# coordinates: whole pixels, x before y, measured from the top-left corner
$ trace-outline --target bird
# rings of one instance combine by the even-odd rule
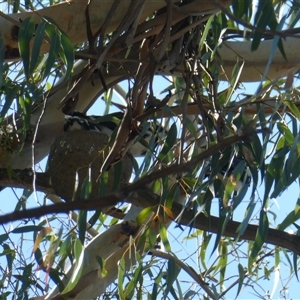
[[[97,131],[105,134],[109,137],[111,137],[116,129],[119,125],[123,117],[124,113],[122,112],[118,112],[103,116],[87,115],[78,111],[75,111],[71,114],[65,116],[64,131],[68,132],[76,130]],[[145,128],[142,125],[141,132],[141,136],[135,142],[130,149],[131,154],[135,157],[143,156],[146,154],[151,138],[155,135],[154,144],[154,149],[158,142],[158,138],[155,134],[157,130],[161,135],[164,131],[161,125],[153,126],[148,124]]]
[[[105,134],[110,137],[111,137],[113,133],[120,123],[123,117],[124,113],[118,112],[103,116],[87,115],[78,111],[75,111],[71,114],[65,116],[64,132],[78,130],[97,131]],[[156,136],[154,149],[157,144],[159,139],[163,139],[163,133],[167,135],[167,129],[166,131],[160,123],[153,126],[150,125],[146,130],[141,129],[142,134],[141,138],[132,145],[130,149],[131,154],[135,157],[144,156],[147,150],[149,142],[152,136]],[[226,183],[228,179],[235,180],[234,173],[239,164],[241,165],[244,158],[235,156],[232,160],[224,165],[218,172],[218,174],[213,174],[212,162],[208,163],[204,177],[207,178],[215,177],[220,175]],[[250,186],[252,178],[248,167],[245,165],[239,180],[235,184],[235,195],[245,185]],[[157,130],[158,135],[154,135]],[[221,159],[224,160],[225,156]]]

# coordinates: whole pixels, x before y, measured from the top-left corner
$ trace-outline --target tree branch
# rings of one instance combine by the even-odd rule
[[[243,135],[230,137],[213,146],[208,150],[196,156],[188,162],[180,165],[173,165],[162,170],[156,171],[121,189],[104,197],[101,197],[87,201],[77,201],[65,203],[61,203],[12,213],[0,216],[0,224],[22,219],[39,217],[46,214],[68,212],[72,210],[93,210],[117,204],[118,202],[125,201],[132,203],[142,208],[152,206],[160,205],[160,197],[145,189],[145,186],[157,179],[174,174],[183,173],[193,170],[198,163],[225,147],[241,140],[249,136],[249,132],[244,132]],[[174,202],[172,208],[173,217],[176,222],[180,224],[215,233],[219,233],[219,218],[212,216],[207,217],[202,213],[195,216],[194,212],[185,208],[181,204]],[[265,242],[288,249],[300,255],[300,237],[281,231],[273,229],[269,229]],[[8,176],[7,171],[1,170],[0,184],[9,183],[13,186],[18,187],[24,186],[28,187],[32,186],[32,175],[29,170],[19,171],[14,171],[18,178],[14,180]],[[241,223],[230,220],[223,233],[226,237],[227,236],[249,240],[255,240],[257,229],[256,225],[249,224],[243,235],[239,236],[238,229]],[[36,178],[37,190],[54,192],[49,185],[49,181],[46,174],[37,173]],[[180,221],[176,220],[180,215]],[[45,187],[41,186],[44,182]],[[23,185],[21,184],[23,179]]]
[[[150,253],[152,256],[163,258],[167,260],[173,259],[178,266],[182,269],[191,277],[195,280],[207,294],[210,298],[216,300],[220,298],[215,295],[214,295],[210,288],[204,280],[201,274],[196,273],[196,271],[191,267],[186,264],[175,256],[168,253],[167,253],[153,249]]]

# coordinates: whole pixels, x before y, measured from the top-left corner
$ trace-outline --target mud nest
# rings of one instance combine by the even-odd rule
[[[106,194],[118,188],[121,188],[128,184],[132,171],[132,155],[127,153],[119,164],[111,167],[108,172],[108,180],[104,188],[103,183],[97,181],[102,164],[109,151],[107,145],[109,139],[107,135],[94,131],[71,131],[58,136],[53,143],[51,147],[48,162],[48,167],[47,172],[52,186],[56,194],[67,201],[83,199],[86,194],[83,183],[85,178],[89,178],[89,171],[91,175],[92,190],[89,199],[95,199],[99,198],[99,191],[105,190]],[[78,182],[77,189],[75,188],[76,178],[78,178]]]

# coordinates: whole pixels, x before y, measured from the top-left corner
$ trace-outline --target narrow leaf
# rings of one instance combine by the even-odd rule
[[[123,288],[123,284],[125,277],[125,261],[124,257],[122,257],[119,262],[118,271],[118,292],[121,299],[125,299],[124,289]]]
[[[240,292],[243,285],[244,280],[245,276],[245,271],[242,265],[239,262],[238,266],[239,276],[238,291],[237,289],[236,299],[237,298]]]
[[[39,231],[43,229],[43,227],[41,226],[30,225],[28,226],[24,226],[16,228],[10,232],[14,233],[22,233],[35,231]]]
[[[2,35],[0,32],[0,87],[2,87],[3,81],[4,65],[4,61],[5,49],[3,40]]]
[[[21,24],[19,29],[18,38],[18,43],[19,47],[20,55],[22,59],[24,68],[24,72],[27,80],[29,80],[29,79],[31,75],[29,72],[30,58],[30,42],[33,36],[35,28],[35,23],[34,18],[31,17],[24,20]]]
[[[160,236],[164,246],[165,250],[165,251],[170,252],[171,252],[171,246],[168,239],[168,234],[165,226],[162,222],[160,225]]]
[[[136,222],[138,226],[145,224],[153,213],[153,209],[152,207],[148,207],[144,209],[143,209],[138,215],[136,219]]]
[[[82,270],[84,265],[84,252],[85,254],[84,248],[81,243],[80,240],[77,239],[75,242],[74,247],[74,251],[76,262],[75,267],[70,280],[65,288],[61,293],[62,295],[65,294],[70,291],[76,286],[78,282],[81,277]]]
[[[285,104],[286,104],[293,114],[298,120],[299,122],[300,120],[300,112],[298,108],[294,103],[295,102],[293,102],[289,100],[285,100],[284,103]]]
[[[177,138],[177,127],[175,123],[173,123],[169,131],[163,147],[163,148],[159,154],[158,158],[159,160],[163,160],[166,155],[167,155],[174,145]]]
[[[83,245],[84,243],[86,231],[87,213],[87,211],[83,210],[81,211],[80,211],[78,215],[78,219],[77,223],[79,234],[79,239]]]
[[[259,224],[255,239],[255,241],[250,255],[249,264],[252,264],[256,258],[260,251],[264,243],[269,227],[269,223],[267,215],[265,211],[263,210],[262,209],[260,216]]]
[[[46,23],[43,22],[38,25],[36,29],[34,41],[32,49],[30,64],[29,69],[29,73],[32,75],[37,65],[39,56],[40,56],[40,50],[44,40],[45,35],[45,31]]]

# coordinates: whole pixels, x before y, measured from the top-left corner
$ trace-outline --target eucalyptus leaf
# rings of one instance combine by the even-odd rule
[[[72,273],[71,279],[70,280],[64,289],[61,293],[63,295],[74,289],[78,282],[81,277],[82,269],[83,271],[84,261],[84,256],[85,252],[84,248],[81,243],[81,241],[77,239],[74,244],[74,251],[76,263],[75,262],[75,267]]]

